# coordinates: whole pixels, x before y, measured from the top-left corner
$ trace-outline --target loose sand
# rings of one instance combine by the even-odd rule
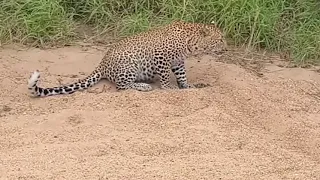
[[[219,59],[206,56],[199,58],[192,58],[187,61],[188,76],[191,83],[209,83],[209,87],[185,90],[159,90],[155,82],[155,91],[147,92],[130,91],[116,92],[113,84],[103,81],[89,90],[72,94],[45,98],[31,98],[28,94],[26,83],[30,75],[37,68],[41,73],[40,86],[49,87],[72,82],[87,75],[98,64],[104,52],[96,48],[72,46],[64,48],[45,50],[17,47],[0,49],[0,76],[1,80],[0,109],[0,179],[131,179],[193,179],[223,179],[254,179],[299,179],[303,180],[320,179],[320,73],[309,69],[279,67],[278,57],[242,55],[238,53]]]

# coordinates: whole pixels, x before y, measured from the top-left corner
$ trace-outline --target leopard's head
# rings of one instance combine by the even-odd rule
[[[227,43],[225,38],[223,34],[219,28],[216,25],[212,24],[205,24],[201,26],[200,26],[195,36],[194,37],[190,37],[190,40],[188,44],[190,50],[193,55],[203,55],[207,54],[212,55],[220,55],[227,51]]]

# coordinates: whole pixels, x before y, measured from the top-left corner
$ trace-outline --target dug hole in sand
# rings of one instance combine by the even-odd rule
[[[63,48],[42,50],[38,49],[4,48],[0,49],[0,76],[1,80],[0,123],[0,179],[119,179],[123,180],[140,179],[164,179],[168,180],[185,179],[206,179],[210,180],[221,179],[273,179],[296,179],[307,180],[320,179],[320,74],[310,69],[278,67],[280,60],[276,56],[258,55],[242,55],[240,50],[220,58],[206,56],[199,58],[190,58],[186,63],[189,83],[202,83],[211,85],[203,88],[183,90],[160,90],[157,83],[153,84],[155,90],[148,92],[129,91],[116,92],[114,85],[104,80],[89,90],[68,95],[61,95],[43,98],[33,98],[28,95],[27,81],[33,71],[37,69],[41,72],[40,87],[50,87],[73,82],[88,75],[99,62],[104,54],[100,49],[91,47],[85,49],[75,46]]]

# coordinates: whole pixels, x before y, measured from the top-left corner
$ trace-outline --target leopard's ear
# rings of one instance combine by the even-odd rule
[[[202,27],[200,30],[200,34],[204,37],[209,36],[211,34],[210,30],[206,27]]]

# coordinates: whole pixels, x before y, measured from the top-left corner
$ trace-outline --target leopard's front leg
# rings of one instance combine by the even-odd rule
[[[186,69],[183,61],[179,61],[181,62],[177,64],[172,66],[171,69],[171,70],[174,74],[176,78],[177,83],[179,88],[181,89],[194,88],[195,86],[191,84],[188,84],[186,74]]]

